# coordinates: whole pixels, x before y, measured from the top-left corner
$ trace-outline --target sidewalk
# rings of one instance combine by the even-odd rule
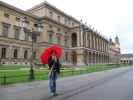
[[[110,70],[108,70],[100,72],[91,73],[82,75],[75,76],[63,78],[58,79],[57,84],[57,91],[59,94],[60,95],[54,98],[52,98],[49,96],[48,89],[48,81],[39,81],[27,83],[20,84],[16,84],[6,87],[1,87],[0,90],[0,100],[59,100],[59,99],[67,97],[68,95],[71,96],[71,94],[76,93],[86,86],[91,85],[89,86],[93,86],[90,84],[92,84],[99,80],[110,77],[112,74],[113,72],[113,75],[126,71],[132,69],[131,67],[125,67],[116,69]]]

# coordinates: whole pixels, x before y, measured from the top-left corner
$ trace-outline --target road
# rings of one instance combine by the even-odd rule
[[[131,67],[124,67],[126,68],[121,68],[105,71],[93,73],[82,75],[64,78],[62,78],[57,81],[58,85],[57,85],[59,96],[55,97],[50,97],[48,91],[47,84],[48,86],[48,81],[38,81],[30,83],[16,84],[11,86],[5,87],[1,87],[0,90],[0,100],[133,100],[133,85],[132,87],[133,81],[133,68]]]

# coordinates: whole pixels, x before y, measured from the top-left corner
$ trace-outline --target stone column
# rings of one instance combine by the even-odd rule
[[[102,40],[102,49],[104,52],[104,40]]]
[[[99,51],[101,51],[101,38],[99,38]]]
[[[106,40],[104,43],[104,50],[106,53]]]
[[[89,37],[90,35],[90,43],[89,41],[90,47],[88,48],[92,48],[92,34],[90,33]]]
[[[97,51],[97,36],[95,34],[95,48]]]
[[[81,30],[79,26],[79,30],[78,34],[79,38],[78,36],[79,40],[79,45],[81,48]]]
[[[103,51],[103,42],[101,38],[101,51]]]
[[[99,37],[97,37],[97,50],[99,50]]]
[[[98,51],[98,37],[97,35],[96,42],[96,48]]]
[[[105,53],[105,41],[103,39],[103,50]]]
[[[93,34],[91,34],[91,47],[93,50],[94,47],[94,43],[93,45],[94,41],[93,38]]]
[[[8,54],[10,61],[13,57],[13,46],[11,44],[9,47],[9,56]]]
[[[6,57],[10,59],[11,57],[11,53],[12,55],[11,50],[10,44],[7,48],[6,46]]]
[[[0,36],[2,36],[3,26],[2,28],[2,23],[0,21]]]
[[[89,32],[87,32],[87,48],[91,48],[89,46],[90,41],[89,43],[90,39]]]
[[[98,38],[98,50],[100,50],[100,48],[99,37]]]
[[[101,52],[102,50],[102,38],[101,40]]]
[[[89,39],[88,40],[89,36],[88,38],[88,32],[86,32],[86,47],[88,47],[88,43]]]
[[[104,51],[104,39],[103,41],[103,53]]]
[[[80,43],[81,41],[81,48],[83,45],[83,33],[84,35],[83,30],[81,30],[80,35],[80,41],[81,39]]]
[[[19,58],[23,59],[24,57],[24,50],[21,46],[20,49],[18,51],[18,58]]]
[[[105,52],[107,52],[107,41],[105,44]]]
[[[81,32],[77,33],[77,45],[78,47],[81,46],[80,42],[81,44],[80,37],[80,33]]]
[[[68,53],[68,63],[71,64],[72,64],[72,58],[71,60],[72,56],[70,50]]]
[[[95,49],[95,35],[93,35],[93,49]]]
[[[83,46],[86,47],[86,32],[84,32],[83,35]]]
[[[6,61],[8,65],[9,63],[10,65],[11,57],[11,53],[12,55],[11,51],[11,47],[10,46],[6,46],[6,59],[9,59]]]
[[[72,38],[70,33],[68,36],[69,41],[68,42],[68,46],[71,47],[72,47]]]

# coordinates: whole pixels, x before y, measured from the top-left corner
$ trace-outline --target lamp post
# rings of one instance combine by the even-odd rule
[[[34,67],[33,69],[34,65],[34,49],[33,46],[34,48],[34,43],[38,42],[37,41],[37,37],[41,35],[40,34],[42,31],[43,27],[41,23],[38,23],[34,24],[34,26],[36,30],[32,29],[31,31],[26,29],[27,25],[26,26],[27,22],[27,18],[23,17],[21,23],[22,21],[22,26],[24,30],[24,32],[28,33],[28,34],[31,38],[32,39],[31,44],[31,55],[30,64],[29,77],[30,82],[31,81],[35,79],[34,72]]]

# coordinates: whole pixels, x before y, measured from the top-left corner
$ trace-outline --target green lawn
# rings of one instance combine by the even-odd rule
[[[15,70],[15,66],[11,71],[11,69],[9,70],[5,70],[3,67],[1,71],[0,69],[0,84],[5,84],[3,83],[9,84],[21,82],[25,82],[29,81],[29,69],[22,69],[22,70],[17,67]],[[110,69],[122,67],[122,64],[121,66],[115,65],[94,65],[90,66],[88,68],[88,66],[80,68],[62,68],[60,75],[60,77],[64,77],[69,76],[82,74],[94,72],[99,71],[108,70]],[[35,80],[47,80],[48,78],[48,69],[46,68],[42,68],[44,69],[36,69],[34,73],[35,73]]]

